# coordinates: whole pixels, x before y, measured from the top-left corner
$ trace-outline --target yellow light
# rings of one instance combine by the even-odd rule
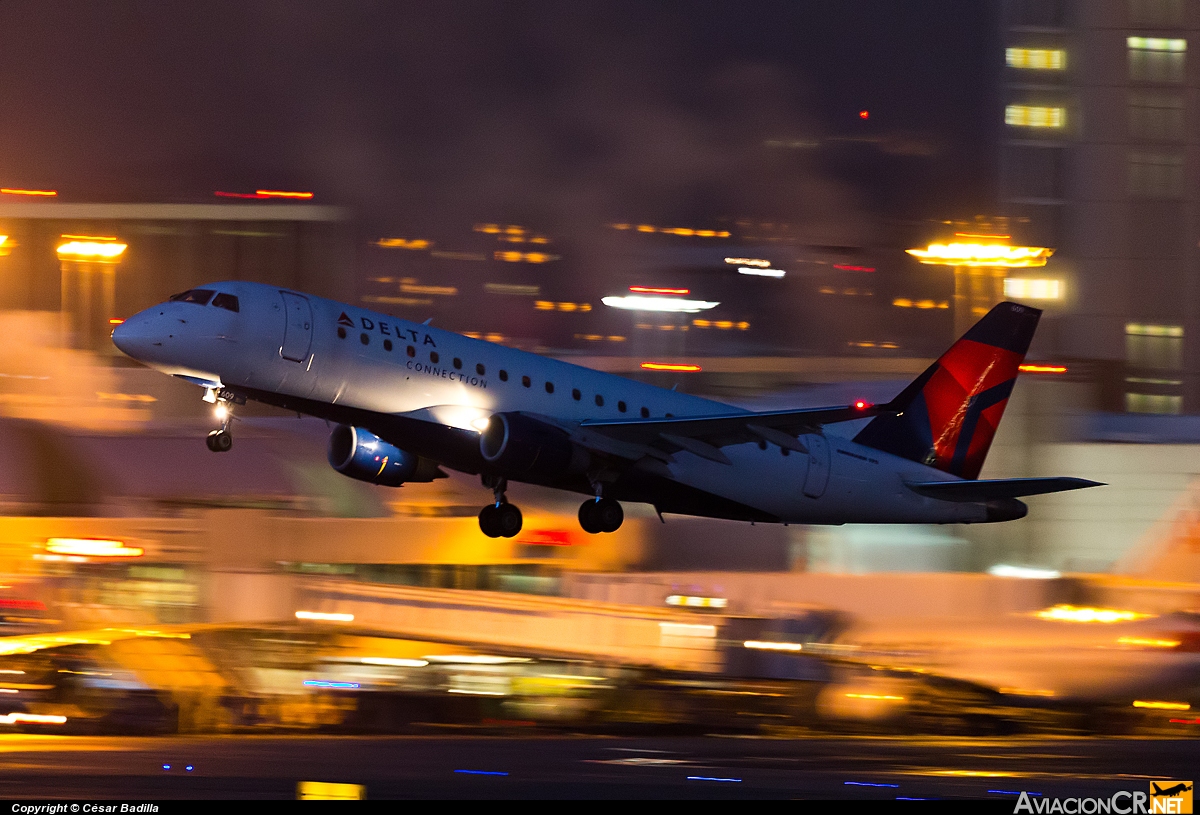
[[[1139,647],[1168,648],[1173,648],[1178,647],[1182,642],[1178,640],[1124,636],[1117,639],[1118,644]]]
[[[355,615],[347,613],[330,613],[299,610],[294,613],[296,618],[302,620],[339,622],[352,622]]]
[[[1038,300],[1058,300],[1063,298],[1063,285],[1061,280],[1055,279],[1040,279],[1004,278],[1004,297]]]
[[[1062,604],[1037,612],[1035,616],[1044,620],[1062,621],[1088,623],[1111,623],[1131,621],[1149,618],[1155,615],[1126,610],[1108,609],[1088,607],[1078,607],[1067,604]]]
[[[122,541],[116,540],[65,538],[49,538],[45,546],[47,552],[59,555],[70,555],[92,557],[141,557],[145,551],[139,547],[127,547]]]
[[[59,715],[33,714],[27,713],[13,712],[0,717],[0,724],[13,724],[24,723],[47,724],[62,724],[67,721],[67,717]]]
[[[507,251],[496,251],[493,255],[494,259],[506,262],[511,262],[544,263],[559,259],[559,256],[540,252],[522,252],[509,250]]]
[[[748,640],[743,643],[744,648],[759,650],[769,650],[776,651],[797,652],[803,650],[802,644],[798,643],[767,641],[762,641]]]
[[[17,195],[51,197],[57,196],[57,191],[51,190],[38,190],[28,189],[6,188],[0,188],[0,193],[4,194]]]
[[[703,608],[725,608],[728,603],[727,598],[675,595],[671,595],[666,598],[667,605],[680,607]]]
[[[1127,48],[1134,50],[1185,52],[1187,49],[1187,41],[1183,39],[1152,38],[1131,36],[1127,38]]]
[[[1066,123],[1066,110],[1062,107],[1038,106],[1012,104],[1005,107],[1005,123],[1011,126],[1037,128],[1052,128],[1056,129],[1064,127]]]
[[[312,199],[314,194],[310,192],[281,191],[277,190],[261,190],[256,190],[256,195],[264,197],[289,198],[294,199]]]
[[[430,248],[433,242],[424,239],[385,238],[375,242],[375,245],[384,248],[396,248],[414,250],[422,250]]]
[[[1054,250],[1043,247],[1012,246],[1005,244],[989,244],[952,242],[948,244],[934,243],[923,249],[907,249],[907,253],[917,258],[922,264],[976,267],[996,267],[1015,268],[1044,266]],[[893,305],[900,305],[900,301],[896,300]]]
[[[1126,325],[1125,334],[1135,336],[1172,337],[1180,338],[1184,336],[1183,326],[1143,324],[1130,323]]]
[[[1045,365],[1031,363],[1019,365],[1019,371],[1025,373],[1034,373],[1057,374],[1067,373],[1068,369],[1066,366],[1052,365]]]
[[[844,695],[848,698],[871,700],[903,701],[906,697],[896,695],[880,694],[858,693],[849,692]]]
[[[297,800],[365,800],[366,786],[354,784],[307,781],[297,782]]]
[[[81,259],[112,260],[122,255],[127,248],[127,244],[113,241],[89,240],[90,241],[72,240],[57,246],[57,252],[60,258]]]
[[[1131,705],[1136,708],[1164,710],[1186,711],[1191,709],[1191,704],[1179,702],[1155,701],[1149,701],[1135,700]]]
[[[642,362],[640,367],[647,370],[677,372],[698,372],[703,369],[697,365],[681,364],[674,364],[650,362]]]
[[[1042,70],[1064,70],[1066,66],[1066,55],[1063,49],[1036,49],[1011,47],[1006,49],[1006,63],[1008,67],[1021,69]]]
[[[415,294],[421,294],[439,296],[455,296],[459,293],[457,287],[448,286],[421,285],[409,283],[402,283],[399,290],[404,293]]]

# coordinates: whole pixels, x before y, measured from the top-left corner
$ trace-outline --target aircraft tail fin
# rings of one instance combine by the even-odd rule
[[[977,479],[1041,315],[1041,310],[1005,301],[994,307],[945,353],[889,404],[896,412],[875,417],[856,437],[855,442],[925,464],[964,479]]]

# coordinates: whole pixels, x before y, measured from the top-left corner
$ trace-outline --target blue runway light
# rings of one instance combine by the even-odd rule
[[[455,773],[462,774],[478,775],[499,776],[508,776],[509,772],[459,769],[454,771]]]
[[[898,784],[877,783],[846,781],[843,785],[854,786],[890,788],[899,788]]]
[[[737,778],[705,777],[701,776],[688,776],[686,780],[695,780],[719,782],[736,782],[740,783],[743,779]]]
[[[194,766],[189,764],[185,768],[186,772],[191,772],[194,768]]]
[[[360,688],[360,684],[351,682],[337,682],[321,680],[304,680],[303,685],[313,687],[341,689],[356,689]]]
[[[163,764],[162,767],[164,771],[168,771],[172,768],[170,764]]]
[[[1019,796],[1022,793],[1019,791],[995,790],[988,790],[988,793]],[[1043,794],[1039,792],[1026,792],[1027,795],[1032,796],[1040,796]]]

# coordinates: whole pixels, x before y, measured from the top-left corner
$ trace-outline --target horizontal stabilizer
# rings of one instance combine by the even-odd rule
[[[941,500],[960,502],[984,502],[996,499],[1004,499],[1072,490],[1105,485],[1103,483],[1074,477],[1049,477],[1045,478],[1025,478],[907,483],[908,488],[921,495]]]

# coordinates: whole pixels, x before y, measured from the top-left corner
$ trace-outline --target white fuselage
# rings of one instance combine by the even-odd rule
[[[333,301],[255,283],[225,282],[203,287],[237,296],[239,312],[185,302],[167,302],[135,314],[114,332],[114,340],[127,354],[163,372],[251,394],[272,394],[322,405],[393,416],[403,415],[474,432],[472,422],[501,411],[542,415],[567,426],[587,419],[611,421],[737,413],[736,408]],[[832,435],[801,436],[809,455],[751,443],[727,446],[722,451],[732,463],[720,463],[686,452],[674,453],[670,463],[656,463],[654,474],[703,493],[727,499],[787,523],[944,523],[985,521],[983,504],[940,501],[915,494],[904,483],[951,480],[945,473]],[[470,466],[439,458],[446,467],[471,470]],[[654,495],[625,499],[655,503]]]

